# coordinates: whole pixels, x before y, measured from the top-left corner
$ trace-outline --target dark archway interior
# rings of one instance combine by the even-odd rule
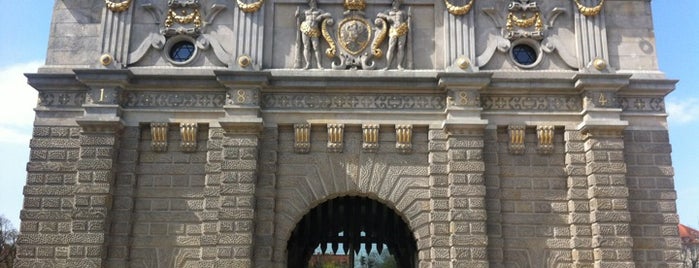
[[[417,247],[411,231],[405,222],[390,208],[374,200],[365,197],[345,196],[330,200],[314,208],[302,218],[293,231],[287,245],[288,263],[288,268],[305,268],[314,252],[320,245],[324,252],[326,247],[331,246],[334,253],[340,247],[348,251],[358,252],[363,245],[375,244],[382,248],[385,244],[394,257],[399,267],[415,267],[415,263]],[[349,254],[352,259],[355,254]]]

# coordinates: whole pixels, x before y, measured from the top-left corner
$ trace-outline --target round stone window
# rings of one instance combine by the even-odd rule
[[[537,58],[537,54],[535,50],[531,47],[527,45],[523,44],[520,44],[513,47],[512,50],[513,57],[516,62],[522,65],[531,65],[535,63]]]
[[[169,53],[170,57],[173,61],[182,63],[187,61],[193,57],[195,50],[194,44],[188,41],[181,41],[174,44],[171,48]]]
[[[515,65],[521,68],[532,68],[539,64],[541,60],[542,52],[540,47],[537,41],[529,39],[521,39],[514,42],[510,50],[510,56]]]
[[[164,52],[165,56],[170,63],[177,65],[185,65],[193,61],[193,60],[197,55],[198,50],[195,43],[194,39],[188,36],[175,36],[168,40],[165,47]]]

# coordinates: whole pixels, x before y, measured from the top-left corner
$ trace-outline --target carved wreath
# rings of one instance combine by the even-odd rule
[[[132,1],[133,0],[126,0],[122,2],[117,3],[109,0],[105,0],[106,7],[111,11],[114,12],[121,12],[126,11],[129,7]]]
[[[264,2],[264,0],[260,0],[256,2],[248,4],[243,2],[242,0],[237,0],[237,4],[238,6],[243,12],[248,13],[253,13],[259,10],[263,4]]]
[[[598,15],[601,11],[603,7],[605,0],[600,0],[600,2],[595,6],[591,7],[587,7],[582,4],[581,4],[579,0],[574,0],[575,3],[577,7],[581,14],[585,16],[594,16]]]
[[[475,0],[470,0],[469,3],[461,6],[457,6],[450,3],[449,0],[444,0],[448,11],[450,14],[458,16],[466,14],[470,11],[474,4]]]

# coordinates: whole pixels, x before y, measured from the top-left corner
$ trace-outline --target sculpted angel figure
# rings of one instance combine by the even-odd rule
[[[385,12],[377,14],[377,17],[386,20],[390,26],[387,55],[387,66],[383,69],[388,69],[392,62],[395,53],[397,57],[397,68],[400,70],[404,70],[403,63],[408,31],[409,33],[410,14],[407,14],[400,9],[401,0],[393,0],[391,9]]]
[[[295,15],[297,19],[297,23],[301,36],[303,47],[303,54],[305,62],[304,69],[309,69],[311,64],[311,51],[313,50],[317,66],[317,68],[322,69],[321,62],[320,63],[321,55],[320,40],[321,32],[320,25],[323,20],[327,18],[331,18],[331,14],[322,10],[317,8],[316,0],[309,0],[309,4],[310,8],[304,11],[302,18],[298,8]]]

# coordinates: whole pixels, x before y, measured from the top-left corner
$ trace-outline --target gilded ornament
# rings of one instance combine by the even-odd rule
[[[554,147],[553,142],[555,134],[555,126],[537,126],[537,132],[538,144],[537,151],[542,154],[548,154],[552,153]]]
[[[330,34],[328,30],[328,25],[331,25],[335,22],[331,19],[324,19],[321,23],[321,29],[322,35],[324,39],[328,44],[329,48],[325,51],[326,56],[331,59],[336,56],[336,47],[335,43]]]
[[[453,15],[458,16],[466,14],[471,10],[475,1],[476,0],[472,0],[468,2],[470,3],[461,6],[457,6],[450,3],[449,0],[444,0],[448,12]]]
[[[163,152],[167,150],[167,143],[168,123],[162,122],[154,122],[150,124],[151,130],[151,147],[153,151],[158,152]]]
[[[601,71],[607,68],[607,63],[602,59],[598,59],[600,58],[593,60],[593,64],[594,68],[600,71]]]
[[[404,22],[399,25],[395,27],[392,27],[389,32],[389,37],[400,37],[406,35],[409,29],[408,24]]]
[[[197,132],[198,127],[197,123],[180,123],[181,143],[181,148],[183,152],[195,152],[197,148]]]
[[[328,136],[327,148],[329,152],[342,152],[343,146],[344,124],[328,124],[327,128]]]
[[[118,13],[118,12],[122,12],[128,10],[132,1],[133,0],[126,0],[122,2],[116,3],[109,0],[105,0],[106,6],[110,11]]]
[[[464,57],[459,57],[457,60],[457,65],[460,69],[465,70],[470,67],[470,63],[471,64],[469,59]]]
[[[165,22],[165,26],[170,27],[176,22],[180,24],[186,24],[193,23],[196,28],[200,28],[202,24],[201,17],[198,9],[194,9],[194,10],[191,14],[187,14],[187,10],[182,10],[182,15],[178,15],[174,10],[170,9],[167,18]]]
[[[256,2],[247,4],[248,3],[245,3],[241,0],[237,0],[237,4],[238,6],[243,12],[248,13],[253,13],[259,10],[262,6],[264,2],[264,0],[260,0]]]
[[[364,10],[366,7],[366,2],[363,0],[345,0],[343,4],[346,10]]]
[[[386,38],[388,33],[388,22],[384,19],[379,18],[375,22],[375,24],[382,26],[381,27],[374,40],[372,43],[372,53],[374,57],[380,58],[383,56],[383,52],[380,47]]]
[[[300,30],[302,33],[309,37],[314,37],[316,38],[321,36],[321,32],[316,28],[313,27],[309,21],[305,21],[301,23]]]
[[[298,124],[294,124],[295,136],[294,149],[296,153],[308,153],[310,150],[310,141],[311,125],[307,123],[302,123]]]
[[[341,21],[338,28],[338,43],[344,50],[354,55],[360,55],[368,45],[371,34],[371,27],[367,21],[363,18],[358,16],[352,16]]]
[[[408,153],[412,151],[412,135],[413,125],[395,125],[396,135],[396,149],[401,153]]]
[[[112,56],[108,54],[105,54],[101,56],[99,60],[100,62],[103,66],[107,66],[111,64],[113,62],[113,58]]]
[[[524,154],[525,150],[525,131],[526,127],[523,125],[508,125],[508,133],[510,138],[509,143],[509,152],[512,154]]]
[[[603,7],[605,0],[600,0],[600,1],[597,6],[591,7],[587,7],[580,3],[580,0],[574,0],[575,3],[580,13],[587,17],[591,16],[595,16],[599,14],[601,11]]]
[[[535,15],[527,19],[526,16],[523,18],[517,17],[514,13],[510,12],[508,16],[507,26],[508,30],[512,30],[513,26],[516,26],[522,28],[526,28],[536,26],[537,31],[541,31],[543,27],[543,23],[540,15],[538,12],[534,14]]]
[[[362,126],[363,132],[363,143],[362,147],[365,152],[377,152],[379,145],[379,125],[375,124],[365,124]]]
[[[252,61],[250,57],[246,55],[243,55],[239,57],[237,61],[239,66],[243,68],[249,67]]]

